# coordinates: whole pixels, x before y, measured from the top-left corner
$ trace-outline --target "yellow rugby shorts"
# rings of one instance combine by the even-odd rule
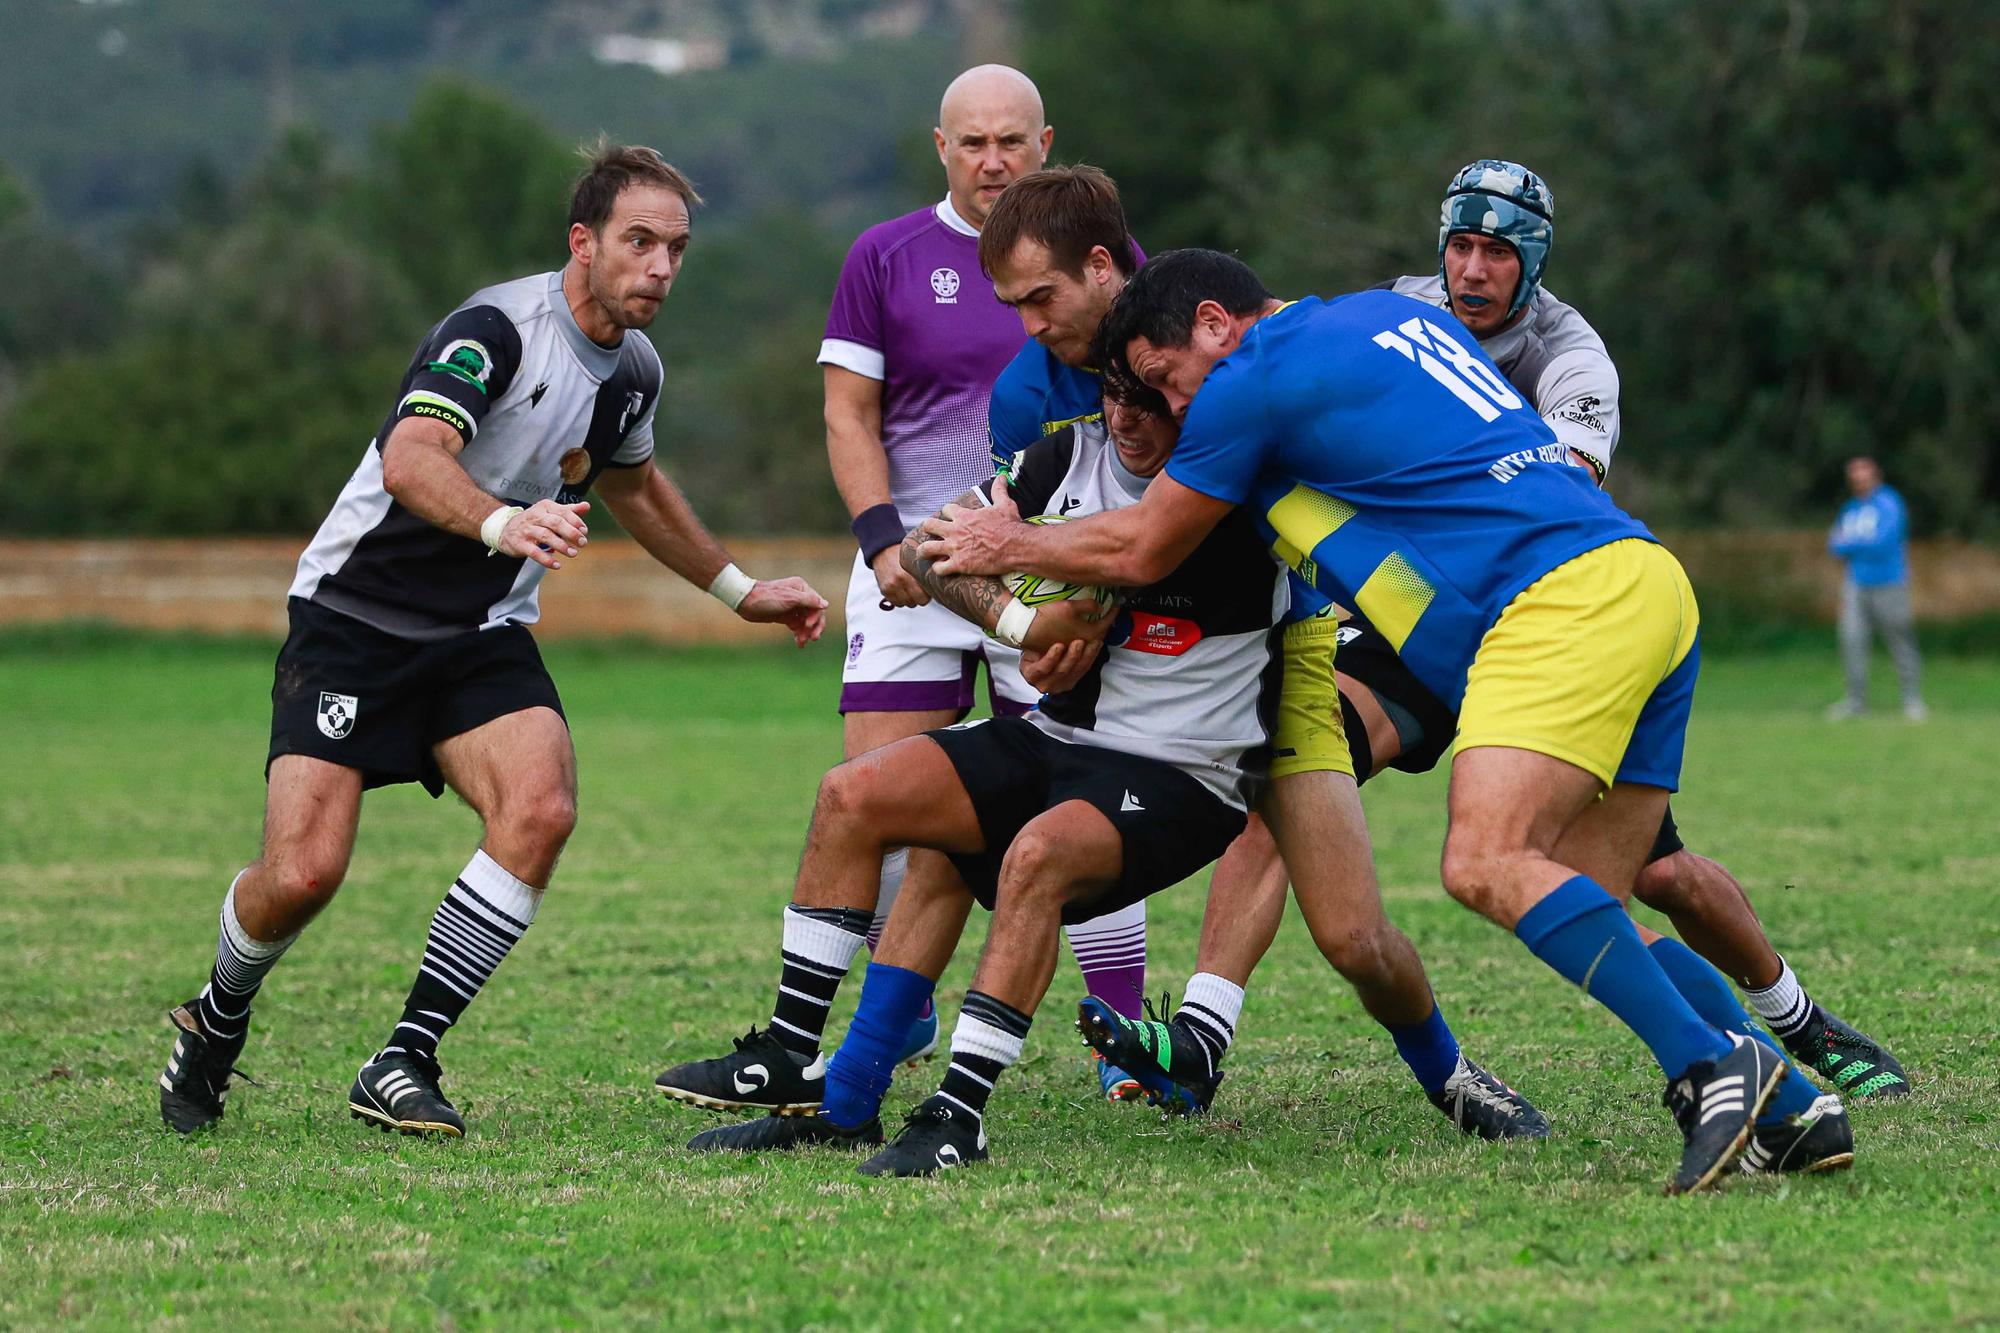
[[[1355,776],[1344,725],[1334,666],[1340,623],[1330,614],[1297,622],[1285,628],[1282,641],[1283,675],[1270,775],[1273,780],[1296,773],[1327,771]]]
[[[1683,741],[1698,667],[1698,610],[1692,588],[1678,561],[1657,542],[1626,538],[1584,553],[1557,567],[1516,596],[1481,641],[1467,678],[1456,748],[1507,747],[1539,752],[1588,770],[1607,786],[1618,780],[1677,789]]]

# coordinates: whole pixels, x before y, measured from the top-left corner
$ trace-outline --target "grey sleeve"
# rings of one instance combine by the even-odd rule
[[[1553,358],[1540,376],[1535,396],[1535,407],[1563,444],[1592,461],[1602,476],[1606,476],[1620,435],[1619,382],[1615,367],[1604,353],[1579,347]]]

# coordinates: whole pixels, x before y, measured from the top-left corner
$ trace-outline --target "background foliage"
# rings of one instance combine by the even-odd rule
[[[0,461],[14,466],[0,519],[59,532],[299,531],[314,525],[386,409],[396,376],[422,330],[475,287],[560,262],[563,197],[576,143],[600,133],[661,145],[709,195],[690,264],[653,336],[670,366],[663,457],[715,525],[734,531],[839,530],[842,514],[824,469],[813,353],[839,259],[859,228],[940,193],[925,131],[950,74],[978,58],[1017,61],[1044,87],[1061,159],[1099,161],[1121,179],[1135,227],[1150,249],[1202,243],[1240,250],[1280,292],[1341,292],[1433,266],[1436,193],[1457,164],[1483,154],[1522,158],[1551,179],[1560,209],[1549,286],[1588,314],[1621,365],[1628,427],[1614,486],[1626,506],[1663,525],[1821,523],[1839,491],[1838,460],[1862,449],[1882,455],[1925,532],[1992,533],[2000,482],[1989,441],[2000,407],[1993,356],[2000,267],[1981,243],[2000,223],[2000,108],[1984,87],[2000,60],[2000,12],[1931,0],[1412,0],[1162,0],[1141,10],[1110,0],[1025,0],[997,7],[794,0],[751,7],[678,0],[554,4],[328,0],[310,7],[42,3],[11,17],[0,72]],[[609,30],[721,41],[726,67],[673,78],[593,62],[589,42]],[[882,20],[892,9],[922,21],[898,36]]]

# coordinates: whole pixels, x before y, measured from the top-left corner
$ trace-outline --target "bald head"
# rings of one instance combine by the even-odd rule
[[[1011,180],[1043,166],[1054,132],[1044,122],[1044,109],[1038,89],[1026,75],[1008,66],[991,64],[970,68],[952,81],[943,95],[934,140],[947,176],[950,201],[960,217],[977,230],[1000,193]]]
[[[1027,121],[1038,131],[1044,124],[1043,103],[1036,85],[1021,71],[1002,64],[986,64],[969,68],[954,79],[942,96],[939,114],[939,128],[948,134],[966,117],[997,114]]]

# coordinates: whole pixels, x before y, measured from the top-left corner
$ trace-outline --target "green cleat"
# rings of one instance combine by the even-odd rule
[[[1789,1054],[1833,1084],[1840,1093],[1859,1098],[1893,1098],[1907,1095],[1913,1090],[1902,1067],[1882,1045],[1821,1007],[1815,1006],[1805,1028],[1782,1042]]]
[[[1143,1088],[1148,1101],[1170,1114],[1197,1115],[1206,1113],[1223,1075],[1209,1071],[1208,1055],[1199,1042],[1188,1036],[1176,1036],[1173,1024],[1155,1019],[1126,1019],[1097,997],[1087,997],[1079,1003],[1077,1029],[1105,1062],[1124,1071]]]

